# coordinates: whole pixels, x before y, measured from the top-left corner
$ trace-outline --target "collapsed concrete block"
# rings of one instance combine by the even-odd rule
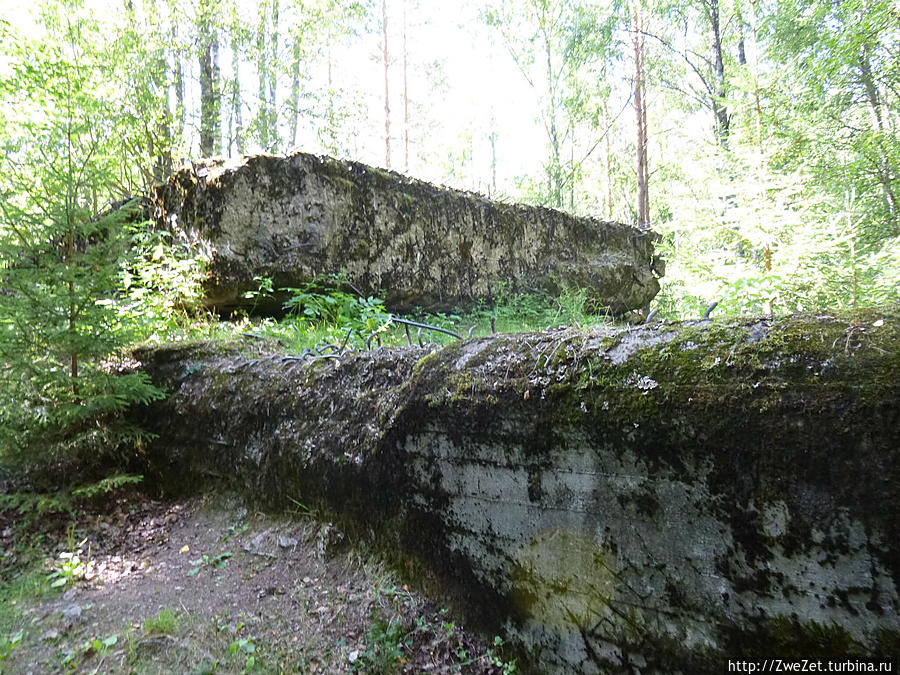
[[[900,314],[859,312],[853,317],[811,316],[555,331],[465,339],[438,350],[408,348],[297,357],[248,343],[161,346],[138,353],[147,373],[172,395],[145,411],[144,427],[159,435],[144,474],[193,491],[202,477],[216,475],[264,502],[321,504],[372,532],[409,569],[431,568],[489,636],[501,631],[520,652],[524,673],[726,673],[726,659],[881,656],[895,652],[900,635]]]
[[[320,276],[343,272],[360,293],[382,297],[391,311],[443,310],[494,297],[503,284],[513,290],[541,290],[584,289],[591,304],[615,315],[647,306],[658,291],[664,264],[654,255],[653,234],[623,224],[576,217],[550,209],[494,202],[479,195],[436,186],[361,164],[300,153],[286,157],[248,156],[230,164],[217,159],[180,170],[167,184],[157,187],[151,201],[159,224],[206,251],[211,256],[205,303],[223,312],[261,302],[244,300],[241,294],[258,289],[257,277],[271,277],[276,287],[297,287]],[[279,307],[278,298],[268,309]]]

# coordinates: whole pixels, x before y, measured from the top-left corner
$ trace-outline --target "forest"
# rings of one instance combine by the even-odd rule
[[[153,395],[135,380],[101,377],[98,364],[125,345],[212,329],[217,321],[195,303],[204,260],[119,209],[190,162],[208,157],[303,151],[360,161],[507,202],[523,202],[653,229],[668,270],[653,306],[662,320],[698,317],[714,301],[717,315],[780,315],[801,311],[849,310],[898,301],[900,288],[900,217],[897,212],[900,118],[900,15],[892,0],[813,1],[681,0],[675,2],[542,0],[443,3],[408,0],[357,2],[342,0],[150,1],[46,0],[38,4],[5,1],[0,12],[0,144],[0,243],[5,287],[0,299],[5,386],[12,400],[77,401],[75,408],[18,408],[27,417],[94,415],[83,406],[94,373],[101,410]],[[293,307],[309,331],[351,320],[378,321],[378,306],[342,293],[316,304],[307,289],[297,289]],[[511,314],[541,314],[540,305],[572,307],[585,323],[578,297],[547,299],[510,297]],[[260,279],[259,294],[271,292],[271,279]]]
[[[342,275],[283,290],[264,277],[245,295],[252,305],[281,291],[291,295],[276,318],[245,311],[219,317],[201,302],[208,258],[148,221],[146,195],[181,169],[212,158],[303,152],[351,160],[503,202],[545,207],[653,231],[666,270],[651,308],[662,321],[697,319],[715,302],[715,318],[784,317],[797,313],[857,315],[872,308],[897,308],[900,292],[900,7],[895,0],[259,0],[4,0],[0,7],[0,508],[0,527],[25,514],[73,513],[87,501],[142,481],[131,459],[151,438],[127,413],[130,406],[161,400],[166,393],[129,364],[134,346],[239,335],[278,340],[297,352],[325,343],[413,344],[408,331],[375,295],[358,296]],[[405,319],[442,329],[430,338],[445,345],[451,333],[477,335],[609,323],[578,291],[517,293],[501,291],[490,302],[445,313],[414,312]],[[0,612],[0,665],[14,646],[11,619]]]

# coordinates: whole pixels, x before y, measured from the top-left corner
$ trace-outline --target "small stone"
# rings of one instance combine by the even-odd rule
[[[259,549],[270,532],[268,529],[263,532],[259,534],[250,541],[249,547],[254,550]]]
[[[73,603],[62,609],[62,615],[67,621],[67,623],[72,624],[79,622],[83,620],[82,613],[82,607],[75,603]]]
[[[282,548],[293,548],[297,546],[298,540],[295,538],[283,536],[278,536],[278,545]]]
[[[345,540],[345,535],[331,523],[326,523],[320,527],[317,537],[316,548],[320,557],[324,557],[332,555],[341,547]]]
[[[353,650],[349,653],[348,657],[348,661],[351,663],[355,663],[358,658],[360,653],[359,650]]]

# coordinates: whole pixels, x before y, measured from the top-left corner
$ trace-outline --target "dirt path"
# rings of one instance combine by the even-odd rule
[[[501,662],[481,640],[459,629],[439,608],[401,584],[383,565],[351,546],[334,526],[307,517],[281,518],[248,510],[239,500],[223,498],[168,503],[129,499],[110,511],[84,517],[67,536],[42,544],[48,556],[40,570],[7,556],[2,590],[5,643],[0,642],[0,673],[281,673],[511,673],[515,669]],[[7,553],[23,547],[13,527],[4,528],[0,542]],[[75,554],[86,565],[84,580],[63,571],[76,560],[58,553]],[[57,591],[51,591],[46,577],[51,566],[69,580]]]

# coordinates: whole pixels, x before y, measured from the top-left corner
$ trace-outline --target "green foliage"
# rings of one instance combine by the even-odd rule
[[[0,495],[0,510],[15,510],[28,521],[38,520],[48,515],[75,512],[70,491],[61,491],[49,493],[36,493],[19,491]]]
[[[900,264],[896,237],[876,246],[867,244],[869,218],[853,190],[848,190],[837,204],[829,195],[810,195],[809,186],[814,180],[807,169],[773,171],[771,157],[751,148],[732,148],[727,158],[733,168],[724,174],[720,164],[709,163],[703,178],[690,175],[690,190],[671,190],[667,197],[681,216],[659,227],[664,236],[658,248],[669,263],[655,307],[661,310],[661,318],[699,318],[707,304],[719,300],[718,315],[782,313],[810,310],[815,308],[848,309],[899,300],[896,270]],[[696,156],[695,167],[706,162]]]
[[[312,326],[320,325],[333,326],[340,331],[351,328],[360,333],[368,335],[383,328],[390,321],[390,317],[380,299],[373,297],[360,297],[354,293],[340,290],[340,286],[346,283],[342,276],[332,276],[315,280],[299,288],[284,288],[292,297],[284,305],[284,309],[302,321]]]
[[[187,576],[196,576],[204,566],[213,569],[222,569],[226,566],[228,561],[234,554],[230,552],[226,552],[213,556],[205,554],[200,558],[189,561],[193,567],[188,571]]]
[[[587,292],[582,289],[564,289],[558,296],[543,292],[514,292],[509,286],[501,284],[491,305],[483,303],[471,313],[460,316],[457,323],[463,326],[470,325],[470,321],[478,326],[480,332],[490,332],[490,317],[495,318],[495,329],[499,332],[512,332],[533,331],[562,326],[587,326],[608,321],[609,317],[604,314],[597,314],[592,311],[587,301]]]
[[[287,347],[296,351],[329,345],[348,349],[407,345],[407,328],[386,311],[379,299],[353,296],[343,291],[325,290],[316,285],[310,285],[286,303],[295,312],[279,322],[267,318],[252,324],[248,318],[234,328],[245,333],[278,339]],[[514,292],[509,286],[501,284],[493,302],[481,301],[468,311],[457,313],[413,314],[411,318],[419,322],[454,332],[464,337],[471,336],[490,335],[492,320],[495,332],[514,332],[533,331],[562,326],[590,326],[610,321],[609,316],[591,311],[585,290],[565,290],[557,296],[539,292],[526,293]],[[437,344],[447,344],[455,340],[453,336],[426,329],[418,336],[418,328],[411,327],[409,336],[414,345],[419,341]]]
[[[253,638],[239,638],[231,643],[229,646],[229,653],[233,654],[237,653],[242,654],[253,654],[256,650],[255,642]],[[253,665],[251,662],[246,665],[249,666]]]
[[[391,675],[400,671],[404,654],[411,643],[410,634],[410,627],[405,625],[401,618],[397,616],[386,622],[381,616],[374,615],[369,630],[367,647],[353,664],[353,672],[369,675]]]
[[[500,636],[495,636],[493,642],[493,647],[489,649],[486,655],[486,659],[489,665],[497,667],[502,675],[512,675],[517,672],[516,660],[507,661],[497,655],[496,650],[503,649],[504,641]]]
[[[11,510],[16,512],[23,522],[31,526],[45,517],[55,515],[67,515],[76,517],[80,508],[88,501],[104,498],[110,494],[125,487],[141,482],[143,477],[138,475],[122,474],[115,474],[99,480],[76,487],[72,487],[49,492],[12,491],[5,494],[0,494],[0,510]]]
[[[21,643],[24,636],[24,629],[20,629],[14,633],[0,636],[0,662],[6,659],[12,650]]]
[[[48,580],[52,588],[58,588],[82,580],[86,574],[87,566],[87,562],[81,558],[83,551],[79,550],[62,552],[59,555],[59,561],[56,563],[54,571],[48,575]]]
[[[258,290],[245,293],[245,297],[261,300],[277,294],[289,293],[290,297],[282,306],[289,314],[280,322],[264,320],[255,325],[246,320],[246,324],[240,324],[242,330],[246,328],[280,340],[293,349],[300,350],[327,343],[349,347],[364,347],[375,335],[386,339],[391,323],[391,314],[387,312],[382,301],[374,297],[361,297],[342,289],[348,285],[343,275],[329,275],[312,281],[298,288],[274,289],[271,279],[258,278]]]
[[[17,261],[4,269],[5,291],[0,298],[0,358],[3,368],[0,394],[5,405],[0,410],[0,458],[26,463],[41,458],[52,461],[72,453],[110,453],[142,438],[142,432],[129,424],[120,413],[134,402],[146,403],[162,395],[142,373],[118,373],[116,353],[132,331],[117,303],[118,261],[123,255],[120,224],[113,216],[93,220],[81,209],[73,209],[44,220],[37,214],[20,213],[16,222],[7,221],[5,231],[0,234],[0,251],[5,259]]]
[[[71,493],[73,497],[89,500],[107,495],[126,486],[138,484],[143,480],[143,476],[139,475],[115,474],[104,478],[96,482],[80,487],[73,489]]]
[[[482,650],[475,645],[469,645],[459,633],[454,623],[442,619],[444,609],[431,619],[422,616],[417,617],[414,624],[404,620],[400,614],[386,620],[375,611],[372,616],[367,638],[366,649],[358,654],[352,665],[353,672],[368,675],[390,675],[408,669],[407,662],[418,647],[417,640],[424,640],[431,645],[445,645],[452,654],[457,669],[478,664],[492,667],[504,675],[512,675],[517,672],[515,661],[505,661],[497,652],[503,648],[504,641],[498,636],[494,638],[493,646],[479,655],[474,652]]]
[[[197,329],[208,323],[211,318],[201,303],[202,290],[201,283],[205,275],[208,260],[206,254],[182,242],[174,241],[170,233],[153,229],[147,222],[137,222],[127,228],[129,240],[129,255],[120,264],[121,303],[120,310],[127,318],[136,339],[152,342],[161,342]]]
[[[50,584],[51,588],[60,588],[81,581],[87,575],[90,562],[90,549],[85,556],[83,546],[88,542],[86,538],[75,545],[74,538],[74,526],[70,526],[67,534],[68,540],[67,550],[59,553],[58,558],[54,563],[52,572],[46,577]]]
[[[178,625],[178,618],[174,611],[167,608],[163,608],[156,617],[148,619],[143,623],[143,631],[148,634],[155,635],[171,635],[176,632]]]
[[[864,216],[866,237],[872,244],[899,233],[897,170],[900,165],[896,111],[900,96],[896,85],[900,78],[896,55],[900,42],[897,25],[896,4],[888,0],[849,0],[831,5],[807,0],[781,0],[766,18],[763,27],[770,58],[783,67],[783,80],[771,88],[773,129],[783,148],[781,160],[786,166],[808,163],[816,190],[832,196],[833,204],[840,207],[848,189],[857,193],[857,207]],[[789,97],[791,106],[782,107]]]
[[[51,463],[78,456],[94,461],[140,441],[144,435],[121,414],[131,403],[146,403],[162,395],[143,374],[119,372],[118,353],[135,335],[122,299],[120,268],[129,254],[128,226],[135,216],[132,208],[99,214],[99,198],[114,181],[103,119],[107,102],[96,95],[96,73],[89,66],[97,54],[88,50],[85,33],[90,29],[83,16],[53,13],[61,7],[53,6],[43,16],[45,27],[59,42],[30,43],[13,35],[12,68],[0,81],[0,92],[7,103],[24,98],[30,110],[40,109],[41,115],[12,117],[8,135],[1,138],[5,151],[0,168],[10,178],[0,196],[0,274],[4,280],[0,299],[0,461],[25,466],[39,461]]]
[[[74,668],[79,659],[86,659],[95,656],[103,657],[108,654],[110,649],[118,643],[120,637],[116,634],[112,634],[102,639],[98,637],[93,637],[80,644],[76,649],[62,651],[60,661],[62,665],[68,668]]]

